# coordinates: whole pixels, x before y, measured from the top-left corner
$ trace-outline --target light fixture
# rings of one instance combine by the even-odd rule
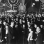
[[[40,0],[35,0],[37,2]]]

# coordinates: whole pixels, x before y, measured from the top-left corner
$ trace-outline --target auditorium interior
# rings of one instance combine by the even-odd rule
[[[44,44],[44,0],[0,0],[0,44]]]

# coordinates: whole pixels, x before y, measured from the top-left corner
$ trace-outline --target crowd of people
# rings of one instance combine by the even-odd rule
[[[18,8],[17,7],[12,7],[15,8],[14,10],[11,10],[9,12],[7,12],[8,10],[7,11],[4,9],[4,12],[2,12],[3,10],[2,11],[0,10],[1,12],[0,12],[0,42],[4,42],[4,41],[8,42],[9,44],[12,39],[15,39],[15,40],[18,39],[18,37],[20,37],[21,35],[24,35],[26,39],[28,44],[43,44],[44,41],[44,14],[40,13],[40,11],[38,12],[35,9],[38,8],[38,6],[40,6],[39,2],[36,2],[36,4],[35,3],[30,2],[31,0],[26,2],[26,5],[24,3],[21,3],[19,4]],[[3,7],[4,6],[5,9],[5,5],[7,6],[5,3],[3,6],[1,4],[1,1],[0,1],[0,4],[1,6],[0,7]],[[11,12],[15,10],[15,12]],[[9,2],[8,2],[8,5],[9,5]],[[34,5],[35,5],[35,8],[34,8]],[[30,5],[30,7],[28,7]],[[28,10],[27,8],[29,8]],[[30,9],[31,7],[32,9]],[[28,3],[31,3],[31,4]],[[12,5],[10,4],[10,5]],[[16,5],[17,6],[17,4]],[[26,7],[26,6],[28,6]],[[17,10],[17,9],[19,9]],[[30,11],[31,10],[31,12]],[[14,5],[14,4],[13,4]],[[17,9],[16,8],[17,8]],[[30,10],[29,9],[30,9]],[[34,11],[34,12],[33,12]]]
[[[43,18],[44,18],[41,14],[35,14],[31,13],[33,14],[26,14],[28,15],[22,14],[24,15],[19,15],[19,14],[14,16],[13,18],[13,16],[11,17],[7,16],[7,17],[4,16],[0,18],[0,36],[1,34],[0,38],[0,42],[2,42],[6,39],[7,42],[9,39],[9,41],[14,38],[20,36],[20,32],[21,33],[23,33],[27,39],[28,43],[33,44],[31,43],[36,44],[37,43],[38,44],[42,44],[44,41],[44,22]],[[19,32],[19,36],[18,34]],[[22,35],[23,34],[21,34],[21,35]],[[41,41],[41,42],[40,43],[40,41]]]

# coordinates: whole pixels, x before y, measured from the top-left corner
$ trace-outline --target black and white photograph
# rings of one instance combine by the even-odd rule
[[[44,0],[0,0],[0,44],[44,44]]]

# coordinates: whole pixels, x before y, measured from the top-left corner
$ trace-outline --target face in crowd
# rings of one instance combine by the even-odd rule
[[[14,26],[14,22],[11,22],[11,25],[9,26],[13,27]]]
[[[34,27],[37,28],[37,26],[38,25],[34,24]]]
[[[43,28],[43,25],[40,25],[41,28]]]

